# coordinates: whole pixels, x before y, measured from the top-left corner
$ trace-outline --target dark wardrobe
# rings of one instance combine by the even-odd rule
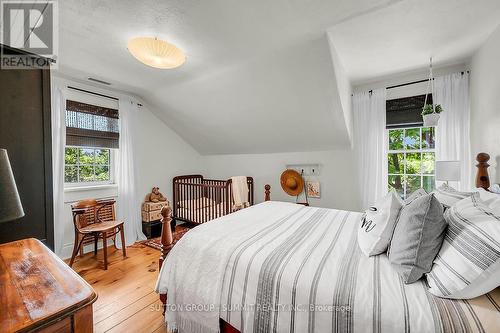
[[[44,69],[0,69],[0,147],[7,150],[25,214],[23,218],[11,222],[0,223],[0,243],[32,237],[37,238],[53,249],[54,235],[52,185],[51,124],[50,68]],[[0,44],[5,51],[22,53]]]

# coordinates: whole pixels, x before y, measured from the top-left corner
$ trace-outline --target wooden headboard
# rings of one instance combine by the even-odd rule
[[[490,158],[489,154],[485,153],[479,153],[476,157],[478,164],[476,165],[478,169],[477,171],[476,178],[476,187],[479,188],[483,188],[487,191],[490,187],[490,181],[489,177],[488,170],[487,170],[489,166],[488,162]]]

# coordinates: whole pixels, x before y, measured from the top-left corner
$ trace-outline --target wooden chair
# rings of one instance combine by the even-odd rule
[[[97,255],[97,244],[100,237],[103,241],[104,269],[107,270],[107,240],[112,238],[116,249],[116,235],[120,232],[123,253],[123,257],[126,257],[123,221],[116,221],[114,205],[116,200],[103,200],[87,199],[75,203],[71,205],[73,220],[75,231],[75,239],[73,253],[69,265],[71,267],[78,252],[82,253],[83,246],[94,241],[94,254]]]

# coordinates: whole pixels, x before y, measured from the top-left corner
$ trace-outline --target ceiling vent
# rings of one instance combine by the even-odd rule
[[[108,85],[108,86],[112,84],[111,83],[101,80],[90,77],[88,77],[88,80],[93,82],[101,84]]]

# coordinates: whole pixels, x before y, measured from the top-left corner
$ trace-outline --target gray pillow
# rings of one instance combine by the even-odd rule
[[[443,208],[439,201],[435,198],[433,194],[426,194],[415,199],[403,208],[398,221],[396,225],[390,246],[389,260],[394,268],[403,279],[404,283],[412,283],[421,278],[423,274],[431,270],[433,262],[441,247],[444,238],[447,225],[443,216]]]
[[[411,203],[414,200],[420,197],[429,194],[423,188],[419,188],[408,196],[404,201],[405,204],[407,205]]]

